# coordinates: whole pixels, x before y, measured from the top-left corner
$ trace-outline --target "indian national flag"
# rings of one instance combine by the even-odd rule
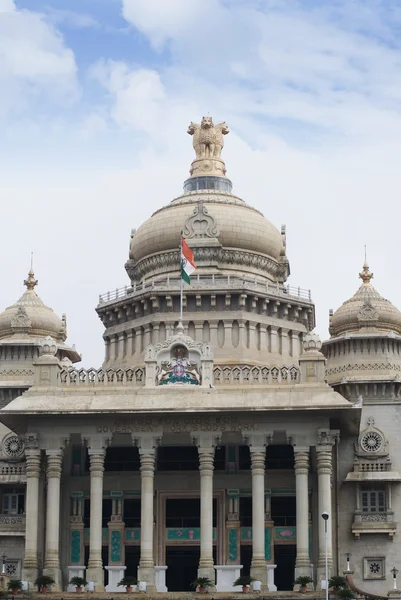
[[[187,244],[184,238],[182,238],[181,247],[181,278],[190,285],[190,276],[196,269],[193,252]]]

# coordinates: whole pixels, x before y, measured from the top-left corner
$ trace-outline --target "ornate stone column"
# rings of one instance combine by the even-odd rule
[[[209,434],[205,434],[194,438],[198,449],[200,478],[200,558],[198,572],[198,577],[208,577],[211,581],[215,582],[215,576],[213,556],[213,482],[214,460],[215,446],[217,437]]]
[[[156,448],[158,444],[159,438],[155,436],[144,435],[138,438],[133,435],[133,441],[137,444],[139,451],[141,467],[141,529],[140,552],[140,558],[137,579],[147,583],[147,591],[156,592],[155,579],[154,548],[154,480],[155,470]]]
[[[252,551],[251,574],[254,578],[262,583],[262,590],[267,590],[267,571],[265,555],[265,465],[266,447],[273,434],[256,434],[249,436],[248,440],[251,458],[252,480]]]
[[[89,557],[87,573],[87,580],[94,582],[96,592],[104,591],[104,578],[102,558],[102,512],[103,490],[104,461],[105,457],[105,448],[88,448],[90,463],[90,540]]]
[[[22,579],[33,586],[34,582],[38,575],[38,522],[39,500],[39,484],[41,461],[41,452],[38,446],[37,434],[27,434],[25,438],[26,476],[27,477],[26,492],[26,519],[25,548],[24,565]]]
[[[57,591],[61,588],[61,577],[59,551],[60,508],[60,486],[63,452],[61,448],[54,450],[46,450],[47,462],[46,474],[47,480],[47,500],[46,523],[45,554],[44,574],[52,577],[55,581],[54,590]]]
[[[338,432],[324,429],[318,430],[318,443],[316,447],[318,482],[318,519],[319,545],[318,568],[318,581],[325,580],[325,523],[321,515],[325,512],[329,513],[329,518],[327,522],[327,534],[328,540],[327,547],[329,578],[332,570],[332,526],[333,518],[331,488],[332,464],[332,448],[338,436]]]
[[[295,578],[301,575],[305,575],[312,576],[309,554],[309,533],[308,529],[309,525],[308,519],[309,509],[308,479],[309,473],[309,447],[294,445],[295,468],[296,490],[296,542],[297,550],[295,570]]]

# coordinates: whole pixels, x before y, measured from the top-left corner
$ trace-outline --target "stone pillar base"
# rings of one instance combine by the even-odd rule
[[[254,580],[261,582],[261,591],[268,591],[267,584],[267,571],[266,566],[267,566],[265,561],[260,561],[252,561],[250,573]]]
[[[0,591],[3,591],[8,592],[8,584],[11,579],[9,576],[4,573],[0,575]]]
[[[21,580],[28,583],[28,590],[31,591],[37,590],[37,589],[34,583],[38,576],[38,568],[34,567],[24,567],[22,571],[22,575]]]
[[[236,565],[218,565],[214,566],[216,573],[216,592],[231,592],[242,591],[242,588],[239,586],[234,587],[233,584],[236,579],[240,577],[242,565],[234,564]]]
[[[162,592],[166,593],[168,590],[166,586],[166,571],[168,567],[166,566],[155,566],[155,581],[156,591],[158,592]]]
[[[325,590],[325,580],[326,582],[325,566],[318,566],[317,569],[317,582],[316,589],[319,590]],[[330,564],[329,563],[328,570],[328,579],[330,579],[331,575],[332,568]]]
[[[86,567],[82,565],[83,566],[77,565],[72,565],[74,566],[69,566],[67,567],[68,571],[68,582],[69,582],[73,577],[81,577],[85,579],[86,579],[85,573]],[[67,590],[67,592],[74,592],[76,591],[76,587],[71,585],[68,583]]]
[[[104,574],[103,567],[88,567],[86,575],[87,582],[93,582],[94,586],[94,592],[105,592],[104,583]]]
[[[309,565],[296,566],[295,569],[294,579],[296,580],[299,576],[308,576],[313,579],[313,569],[311,564],[307,564]],[[312,583],[307,585],[307,590],[309,591],[313,591],[313,585]],[[299,591],[299,585],[294,585],[293,591]],[[323,577],[324,579],[324,575],[323,573]]]
[[[106,566],[105,568],[108,572],[108,584],[105,588],[105,592],[120,592],[124,591],[124,587],[118,587],[118,583],[124,578],[125,574],[126,566]]]
[[[140,583],[145,581],[146,585],[146,591],[152,593],[156,592],[155,577],[155,567],[140,567],[139,565],[137,573],[138,587],[138,591],[140,588]]]
[[[277,591],[277,587],[274,582],[274,569],[275,571],[277,565],[273,564],[268,564],[266,565],[267,573],[267,587],[269,592],[273,592]]]
[[[214,584],[215,582],[215,571],[214,566],[210,566],[212,567],[199,567],[198,570],[198,578],[202,577],[206,577],[210,579]],[[216,591],[215,585],[212,586],[214,587],[210,587],[208,591],[212,592]]]
[[[51,591],[54,592],[61,591],[62,589],[62,583],[61,572],[60,568],[56,567],[48,567],[43,569],[43,575],[49,576],[53,578],[55,582],[51,587]]]

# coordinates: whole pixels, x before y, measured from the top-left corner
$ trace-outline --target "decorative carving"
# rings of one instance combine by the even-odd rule
[[[202,200],[200,200],[196,205],[191,216],[187,218],[186,223],[185,221],[184,235],[187,239],[198,238],[214,238],[218,237],[218,231],[213,217],[209,213]]]
[[[397,364],[389,363],[365,363],[363,364],[349,364],[331,368],[326,370],[326,375],[331,375],[338,374],[343,372],[356,371],[378,371],[382,370],[401,371],[401,365]]]
[[[363,305],[359,311],[357,317],[361,327],[372,326],[374,321],[378,321],[379,315],[375,308],[372,305],[370,296],[365,296]]]
[[[287,260],[278,262],[271,258],[264,255],[238,250],[224,249],[220,247],[199,247],[194,249],[195,262],[217,262],[220,267],[236,265],[248,269],[254,269],[260,271],[264,271],[271,275],[276,281],[285,282],[289,274],[289,264]],[[144,277],[151,273],[164,273],[168,270],[175,269],[177,264],[179,264],[179,251],[169,251],[171,252],[162,253],[147,257],[133,265],[127,263],[126,267],[129,275],[133,281],[142,281]]]
[[[57,344],[54,339],[49,336],[37,340],[37,343],[39,347],[39,354],[42,356],[46,355],[55,356],[57,352]]]
[[[61,385],[113,385],[124,386],[129,384],[133,386],[142,386],[144,382],[145,369],[140,367],[134,369],[130,368],[126,369],[108,369],[108,370],[89,368],[91,369],[83,369],[65,368],[60,371],[59,380]]]
[[[131,259],[135,259],[133,250],[134,238],[136,233],[136,229],[132,229],[131,232],[130,238],[129,253],[129,258]]]
[[[363,456],[370,455],[369,458],[381,458],[384,456],[388,456],[387,446],[387,442],[383,433],[379,429],[375,427],[375,422],[374,418],[370,416],[367,420],[367,428],[361,432],[358,440],[355,444],[355,452],[357,456]],[[371,469],[363,469],[367,471]]]
[[[81,532],[78,530],[72,530],[71,533],[70,556],[71,564],[80,564],[81,550]]]
[[[303,340],[303,346],[304,352],[320,352],[322,345],[320,338],[316,333],[312,331],[306,334]]]
[[[300,378],[300,372],[298,367],[294,365],[290,366],[274,367],[265,367],[245,365],[220,366],[216,365],[213,370],[214,376],[215,386],[224,385],[253,384],[289,384],[293,385],[299,382]]]
[[[19,306],[16,314],[11,321],[11,329],[24,330],[31,328],[31,321],[26,311],[25,307]]]
[[[119,563],[121,560],[121,546],[122,536],[120,530],[111,530],[111,562],[115,563]]]
[[[193,135],[193,147],[194,147],[197,160],[208,159],[220,159],[223,146],[224,146],[224,135],[228,134],[229,130],[227,124],[223,122],[214,125],[212,117],[209,116],[203,117],[200,125],[193,122],[191,122],[188,128],[188,134]]]
[[[13,459],[20,458],[24,451],[24,444],[23,439],[13,434],[6,437],[3,442],[3,451],[5,455]]]
[[[200,381],[200,377],[197,367],[197,363],[189,360],[188,357],[188,349],[180,345],[173,348],[170,360],[161,363],[160,370],[157,378],[159,385],[164,385],[182,383],[187,383],[195,385],[199,385]]]
[[[25,448],[28,450],[35,450],[39,448],[38,435],[35,433],[28,433],[24,435],[24,440]]]

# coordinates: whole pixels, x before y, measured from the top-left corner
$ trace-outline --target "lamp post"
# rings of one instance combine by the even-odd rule
[[[3,553],[2,558],[2,575],[6,574],[5,566],[7,557],[5,553]]]
[[[322,515],[321,515],[324,521],[325,544],[325,600],[328,600],[328,523],[329,515],[327,512],[323,512]]]
[[[399,571],[394,566],[392,570],[391,568],[391,572],[393,576],[393,590],[397,590],[397,575]]]
[[[346,555],[346,571],[350,572],[350,559],[352,555],[350,554],[352,553],[347,552]]]

